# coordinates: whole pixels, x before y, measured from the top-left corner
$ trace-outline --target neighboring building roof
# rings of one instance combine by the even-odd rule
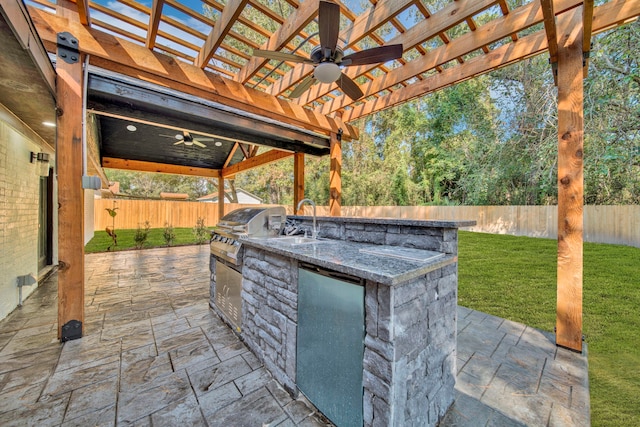
[[[261,204],[263,203],[262,199],[256,196],[245,190],[241,189],[236,189],[238,199],[237,203],[244,204]],[[218,203],[218,195],[217,191],[204,196],[197,199],[198,201],[203,202],[211,202]],[[228,199],[224,197],[224,203],[230,203]]]

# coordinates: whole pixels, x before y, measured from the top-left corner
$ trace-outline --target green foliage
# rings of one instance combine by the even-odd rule
[[[150,228],[150,224],[148,220],[143,225],[139,225],[134,235],[134,240],[136,249],[140,249],[144,247],[147,242],[148,237]]]
[[[167,222],[166,221],[163,231],[163,238],[167,246],[172,246],[176,238],[176,234],[173,227]]]
[[[112,247],[117,246],[118,242],[117,241],[117,236],[115,228],[115,218],[117,214],[118,207],[116,207],[116,202],[114,199],[113,204],[113,208],[105,208],[109,214],[112,219],[112,226],[105,229],[106,233],[110,236],[112,240],[107,248],[107,251],[111,251]]]
[[[591,421],[594,426],[640,426],[640,378],[637,374],[637,368],[640,364],[640,316],[636,313],[640,303],[640,283],[638,273],[639,248],[604,244],[584,243],[583,327],[588,347],[591,408]],[[464,232],[459,232],[459,304],[468,307],[548,331],[553,331],[556,314],[556,286],[557,244],[555,240]]]
[[[201,244],[205,242],[209,239],[210,235],[209,236],[209,231],[206,227],[204,218],[198,217],[196,224],[193,229],[193,234],[197,243]]]
[[[85,245],[85,253],[94,253],[105,252],[105,248],[111,240],[108,234],[104,231],[96,231],[93,238]],[[118,247],[114,247],[110,250],[117,251],[136,249],[136,243],[134,239],[137,229],[123,229],[118,231],[119,243]],[[192,245],[197,243],[194,237],[192,228],[174,228],[175,238],[173,242],[173,246],[188,245]],[[147,234],[146,248],[161,247],[167,245],[163,235],[165,229],[161,228],[151,228]]]

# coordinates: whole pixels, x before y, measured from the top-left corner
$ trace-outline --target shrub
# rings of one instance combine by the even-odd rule
[[[166,221],[165,226],[163,232],[163,238],[167,246],[172,246],[173,243],[176,238],[176,234],[173,227],[167,222]]]
[[[135,245],[137,249],[141,249],[146,243],[148,238],[150,227],[149,221],[145,221],[144,226],[139,225],[134,236]]]
[[[209,239],[209,232],[205,225],[205,221],[204,218],[198,217],[196,225],[193,229],[193,233],[196,241],[199,245],[205,242]]]

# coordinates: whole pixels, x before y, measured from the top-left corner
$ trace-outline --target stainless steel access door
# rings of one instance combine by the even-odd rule
[[[337,279],[337,275],[317,269],[313,272],[303,268],[299,270],[298,297],[297,368],[296,376],[298,388],[305,394],[314,405],[338,427],[363,427],[363,382],[364,324],[364,287],[361,280],[350,280],[344,276]]]
[[[241,329],[241,305],[242,275],[238,272],[216,259],[216,272],[215,301],[216,305],[224,314],[229,322],[235,326],[239,333]]]

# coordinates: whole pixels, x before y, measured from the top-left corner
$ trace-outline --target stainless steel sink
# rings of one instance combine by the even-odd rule
[[[302,236],[284,236],[282,237],[277,237],[269,239],[275,243],[290,246],[297,246],[319,244],[323,244],[332,243],[336,240],[320,239]]]

